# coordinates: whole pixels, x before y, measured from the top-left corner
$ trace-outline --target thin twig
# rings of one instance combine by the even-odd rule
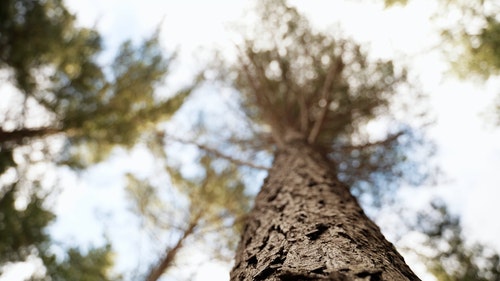
[[[402,131],[397,133],[390,136],[383,140],[372,142],[368,142],[360,145],[356,145],[346,146],[342,147],[342,150],[348,151],[359,150],[375,146],[384,145],[396,140],[398,138],[403,135],[405,134]]]
[[[200,221],[201,217],[201,213],[197,214],[188,226],[183,232],[182,236],[178,239],[176,243],[173,247],[166,250],[165,255],[154,268],[152,268],[145,281],[155,281],[159,279],[169,267],[171,267],[179,251],[182,247],[183,242],[190,236],[193,234]]]
[[[235,158],[224,153],[214,148],[209,147],[203,144],[198,143],[194,141],[186,140],[181,139],[173,137],[168,137],[171,139],[178,142],[185,144],[193,145],[197,147],[202,150],[203,150],[220,158],[225,159],[237,165],[242,166],[247,166],[255,169],[264,170],[269,170],[270,168],[260,165]]]

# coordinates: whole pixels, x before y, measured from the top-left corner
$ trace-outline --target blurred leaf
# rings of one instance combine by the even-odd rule
[[[93,281],[122,280],[121,276],[110,277],[113,264],[113,255],[111,245],[108,244],[104,246],[90,249],[84,254],[78,248],[72,248],[68,250],[66,256],[62,261],[58,261],[55,256],[51,256],[44,259],[47,269],[47,277],[40,280],[63,281],[71,280],[88,281]]]
[[[386,8],[389,8],[398,5],[404,6],[407,5],[408,1],[409,0],[385,0],[384,3]]]
[[[500,280],[500,262],[498,253],[491,248],[479,243],[470,244],[464,235],[459,218],[451,214],[446,206],[442,201],[434,201],[428,211],[420,213],[418,222],[417,229],[427,236],[425,244],[430,250],[430,254],[421,254],[430,272],[440,281],[491,281]]]
[[[16,207],[16,200],[18,200],[18,185],[15,183],[9,186],[4,186],[0,191],[0,265],[7,262],[22,261],[32,254],[34,250],[39,249],[42,245],[50,240],[49,236],[44,229],[55,218],[54,214],[42,206],[44,198],[40,198],[37,194],[33,194],[28,198],[24,198],[29,201],[24,208]]]

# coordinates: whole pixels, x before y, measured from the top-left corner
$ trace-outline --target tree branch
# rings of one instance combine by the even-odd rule
[[[329,105],[331,99],[328,96],[328,92],[330,91],[331,87],[344,68],[344,64],[342,59],[343,58],[339,57],[334,65],[332,64],[326,77],[325,82],[323,85],[321,96],[324,102],[324,106],[322,107],[319,115],[316,119],[312,129],[311,130],[307,140],[309,144],[315,143],[317,136],[318,136],[325,119],[328,111]]]
[[[206,152],[212,154],[217,157],[227,160],[237,165],[242,166],[247,166],[255,169],[264,170],[269,170],[269,168],[264,166],[249,162],[235,158],[224,153],[214,148],[209,147],[203,144],[198,143],[194,141],[186,140],[181,139],[173,137],[168,137],[171,139],[178,142],[185,144],[193,145]]]
[[[371,147],[375,146],[384,145],[396,140],[401,136],[405,134],[402,131],[392,135],[383,140],[373,142],[369,142],[359,145],[345,146],[340,149],[342,149],[346,151],[360,150]]]
[[[243,67],[243,70],[254,92],[255,97],[257,105],[260,109],[264,117],[264,120],[273,128],[271,131],[272,136],[277,145],[283,147],[284,143],[280,134],[282,130],[279,122],[274,114],[273,105],[266,94],[261,90],[259,86],[250,72],[247,63],[243,61],[244,52],[239,49],[240,53],[239,58],[240,62]],[[255,67],[258,68],[257,66],[247,54],[246,56]]]
[[[167,250],[165,255],[160,261],[150,272],[145,280],[148,281],[157,281],[172,264],[177,254],[182,247],[183,242],[191,235],[192,235],[196,227],[199,223],[202,214],[201,212],[197,215],[196,215],[173,247]]]
[[[0,144],[11,143],[18,145],[23,143],[26,139],[30,139],[43,137],[63,132],[60,129],[52,127],[42,127],[40,128],[23,128],[11,131],[6,131],[0,128]]]
[[[307,134],[309,122],[308,121],[309,115],[309,111],[307,106],[306,103],[304,95],[299,93],[297,96],[299,105],[300,123],[300,132],[305,135]]]

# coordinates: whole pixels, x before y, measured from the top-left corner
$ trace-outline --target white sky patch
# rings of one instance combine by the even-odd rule
[[[176,264],[169,273],[168,276],[165,276],[160,280],[165,281],[188,280],[198,281],[211,280],[229,280],[229,272],[233,264],[212,260],[214,258],[204,251],[210,252],[202,244],[198,243],[188,245],[179,252],[179,256],[176,260]]]
[[[11,264],[6,265],[6,269],[0,276],[0,281],[8,281],[27,280],[32,276],[37,276],[44,273],[40,271],[44,263],[38,258],[28,257],[27,261],[25,262]]]
[[[441,167],[450,180],[440,192],[448,199],[453,211],[461,213],[467,232],[473,238],[479,238],[485,242],[494,244],[500,250],[500,225],[495,223],[495,215],[500,212],[499,205],[491,198],[499,198],[500,176],[497,171],[500,166],[500,131],[489,126],[482,113],[489,109],[498,93],[498,83],[492,83],[487,87],[482,87],[471,83],[455,82],[449,81],[438,88],[433,100],[435,109],[439,114],[437,124],[432,130],[432,135],[439,145],[439,152]]]
[[[417,189],[408,191],[408,197],[415,201],[429,199],[432,192],[445,196],[453,210],[462,215],[466,229],[471,237],[492,243],[500,249],[500,224],[496,223],[496,214],[500,213],[500,205],[496,202],[499,197],[500,179],[500,134],[499,129],[488,129],[484,118],[479,116],[492,104],[494,97],[498,95],[499,83],[490,83],[484,87],[470,83],[458,82],[454,78],[442,79],[446,65],[437,51],[428,52],[436,44],[437,38],[429,18],[435,7],[434,1],[428,0],[411,1],[408,7],[381,11],[381,4],[359,3],[347,1],[330,1],[310,0],[306,1],[293,1],[308,17],[314,26],[324,29],[335,26],[340,21],[345,34],[367,44],[371,56],[388,58],[392,57],[401,58],[405,62],[412,60],[413,71],[418,73],[425,91],[430,93],[432,106],[437,116],[437,122],[431,131],[431,136],[439,144],[439,162],[450,180],[438,187],[421,190]],[[93,0],[86,1],[70,0],[66,4],[77,14],[79,23],[84,26],[97,27],[105,39],[106,47],[115,49],[121,41],[131,38],[137,41],[151,34],[155,27],[162,21],[162,36],[166,49],[173,50],[178,47],[181,52],[177,66],[182,78],[186,80],[192,67],[198,67],[197,52],[200,46],[230,48],[234,42],[228,27],[243,15],[243,8],[250,6],[248,0],[230,1],[205,1],[201,0],[179,1],[147,0],[143,1]],[[79,179],[69,177],[64,183],[66,186],[56,207],[58,221],[52,229],[56,239],[64,239],[71,236],[82,245],[81,241],[102,241],[102,224],[96,218],[95,209],[105,212],[113,209],[124,210],[125,206],[123,191],[123,173],[130,170],[147,174],[153,166],[147,156],[139,155],[122,158],[114,158],[92,169]],[[120,253],[118,267],[125,269],[134,269],[133,261],[122,258],[137,251],[138,247],[136,235],[125,230],[127,218],[123,217],[118,221],[119,227],[111,235]],[[205,281],[207,276],[214,280],[228,280],[227,266],[201,267],[196,279]],[[0,280],[20,280],[5,274]],[[415,57],[402,57],[403,52]]]

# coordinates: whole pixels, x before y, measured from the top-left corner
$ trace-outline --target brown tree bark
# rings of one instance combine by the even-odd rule
[[[273,166],[255,202],[253,210],[249,213],[243,235],[238,248],[234,267],[231,273],[231,280],[326,280],[339,281],[370,280],[374,281],[389,280],[420,280],[411,270],[392,244],[385,239],[378,226],[367,217],[347,187],[341,184],[332,173],[330,162],[311,146],[300,144],[291,144],[286,146],[277,153]]]

